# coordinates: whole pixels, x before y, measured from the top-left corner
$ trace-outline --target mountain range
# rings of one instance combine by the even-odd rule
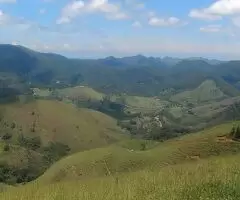
[[[222,87],[229,96],[234,96],[238,94],[240,75],[240,61],[226,61],[210,60],[202,58],[197,58],[181,59],[168,57],[162,58],[147,57],[140,55],[129,57],[117,58],[113,57],[109,57],[101,59],[70,59],[63,56],[51,53],[42,53],[31,50],[21,46],[5,45],[0,45],[0,79],[3,84],[13,86],[20,85],[24,82],[28,82],[30,87],[56,87],[60,88],[68,86],[87,85],[102,92],[109,93],[125,93],[133,95],[154,96],[159,96],[163,90],[171,88],[176,92],[183,91],[189,89],[193,89],[199,86],[204,80],[211,79],[215,81],[219,87]]]

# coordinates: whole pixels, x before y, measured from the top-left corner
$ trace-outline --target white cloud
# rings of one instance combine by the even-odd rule
[[[200,30],[201,32],[205,32],[216,33],[222,31],[222,25],[207,25],[209,26],[201,27]]]
[[[229,15],[240,14],[240,1],[238,0],[219,0],[215,2],[206,9],[208,13],[210,13],[218,15]]]
[[[106,18],[114,20],[125,19],[129,18],[127,14],[121,11],[120,6],[112,3],[109,3],[108,0],[91,0],[87,1],[77,0],[78,1],[73,1],[65,6],[62,10],[61,16],[57,21],[58,24],[66,23],[70,22],[75,18],[81,14],[98,13],[96,12],[103,13],[106,17]]]
[[[223,16],[231,15],[235,15],[240,14],[240,0],[218,0],[216,1],[207,7],[202,9],[194,9],[190,11],[189,15],[190,17],[195,18],[207,20],[218,20],[222,19]]]
[[[132,26],[136,28],[141,28],[142,26],[142,24],[138,21],[134,21],[136,22],[133,22]]]
[[[81,1],[74,1],[67,5],[62,9],[62,13],[60,18],[57,21],[58,24],[67,23],[71,21],[72,19],[73,18],[74,18],[79,15],[85,6],[84,1],[80,0]]]
[[[117,5],[109,3],[108,0],[92,0],[88,5],[88,10],[93,12],[98,11],[106,13],[115,13],[119,11],[119,7]]]
[[[16,3],[18,1],[14,0],[0,0],[0,3]]]
[[[180,19],[179,19],[175,17],[166,18],[165,20],[165,18],[151,17],[149,20],[149,25],[154,26],[170,26],[183,25],[183,24]]]
[[[222,19],[222,17],[218,15],[214,15],[209,13],[205,10],[200,10],[194,9],[190,11],[189,16],[190,17],[204,20],[208,20],[212,21],[214,20],[218,20]]]

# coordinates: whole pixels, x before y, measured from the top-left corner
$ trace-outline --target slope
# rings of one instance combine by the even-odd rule
[[[226,199],[240,199],[240,176],[239,171],[240,169],[238,161],[240,157],[239,150],[240,144],[236,142],[220,140],[218,136],[228,131],[232,124],[225,124],[203,132],[183,137],[176,140],[167,142],[151,150],[149,150],[155,159],[158,159],[158,163],[152,166],[146,163],[144,169],[134,172],[132,169],[124,171],[130,173],[115,173],[111,167],[115,165],[109,165],[108,160],[105,163],[105,171],[109,176],[100,176],[87,180],[79,179],[79,174],[72,172],[81,167],[69,164],[69,168],[65,170],[62,167],[61,171],[63,178],[59,175],[58,180],[43,179],[46,174],[50,175],[50,172],[54,173],[53,169],[57,166],[54,166],[38,181],[18,188],[8,189],[4,192],[0,194],[0,198],[4,200],[26,199],[27,200],[46,200],[51,199],[55,200],[62,199],[110,200],[114,199],[119,200],[133,200],[137,199],[142,200],[149,199],[178,200],[185,199],[192,200],[209,199],[213,200]],[[168,161],[179,164],[173,165],[168,165],[171,163],[164,163],[163,157],[166,153],[169,158],[169,153],[176,143],[175,153],[178,149],[178,153],[172,154]],[[99,163],[104,167],[104,163],[94,161],[92,164],[99,173],[101,167]],[[65,159],[65,161],[71,162],[75,159],[76,155]],[[148,152],[138,153],[142,156],[142,161],[146,160],[143,155]],[[86,156],[82,160],[92,160]],[[226,153],[234,153],[234,155],[230,155]],[[122,160],[125,155],[119,158]],[[97,156],[92,153],[91,156]],[[181,162],[185,160],[189,162]],[[198,146],[199,142],[202,145]],[[65,162],[66,167],[68,162]],[[127,161],[129,157],[125,159]]]
[[[87,100],[99,101],[103,99],[104,96],[105,95],[89,87],[85,86],[77,86],[75,87],[70,87],[62,89],[57,89],[59,90],[54,91],[54,95],[55,95],[58,97],[64,98],[68,98],[72,100],[89,101]]]
[[[1,122],[2,127],[4,127],[6,131],[12,134],[15,140],[19,134],[22,134],[31,137],[40,137],[43,144],[47,144],[49,142],[59,142],[68,145],[72,150],[72,152],[89,149],[100,147],[119,141],[123,136],[120,129],[116,126],[116,121],[108,116],[98,112],[86,109],[78,109],[72,105],[56,101],[44,100],[39,100],[24,104],[17,103],[1,106],[2,119]]]
[[[147,169],[134,173],[124,174],[120,176],[97,179],[89,181],[85,181],[61,182],[56,184],[44,185],[33,184],[14,189],[9,189],[0,195],[1,200],[16,200],[20,199],[29,200],[57,200],[61,199],[72,200],[78,199],[91,200],[144,200],[148,199],[171,200],[180,200],[184,199],[191,200],[199,200],[203,199],[218,200],[222,200],[226,199],[233,200],[240,198],[240,174],[236,171],[240,170],[238,161],[240,157],[240,154],[233,156],[212,158],[191,163],[183,164],[152,171]]]
[[[214,100],[218,100],[223,98],[227,96],[221,91],[221,88],[218,88],[216,84],[213,80],[206,80],[199,86],[195,89],[191,91],[185,91],[177,94],[171,97],[171,100],[174,101],[180,102],[199,103]]]
[[[101,148],[75,154],[65,158],[56,163],[42,176],[36,182],[44,184],[62,181],[83,180],[119,174],[126,172],[132,172],[147,168],[150,169],[158,169],[162,167],[184,162],[191,160],[197,160],[209,157],[210,156],[214,156],[231,153],[240,152],[240,143],[229,140],[225,140],[223,136],[224,134],[228,134],[232,126],[232,122],[215,127],[211,129],[194,134],[189,135],[173,140],[167,141],[145,151],[132,150],[124,148],[120,145],[112,145],[106,148]]]

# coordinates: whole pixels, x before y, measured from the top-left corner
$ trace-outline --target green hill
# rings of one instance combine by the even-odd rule
[[[172,101],[181,102],[198,103],[205,102],[213,100],[217,100],[222,99],[227,96],[221,91],[221,88],[218,88],[216,84],[213,80],[205,80],[200,86],[195,89],[191,91],[185,91],[181,93],[175,95],[171,97],[171,99]]]
[[[61,89],[57,89],[59,90],[54,91],[54,95],[58,96],[56,97],[67,98],[73,100],[86,101],[90,100],[95,101],[99,101],[103,99],[104,96],[105,95],[89,87],[85,86],[75,86],[77,87],[72,87]]]
[[[52,183],[60,181],[64,181],[79,180],[107,176],[127,172],[133,172],[144,168],[152,169],[159,168],[196,159],[202,159],[211,156],[216,156],[224,154],[239,152],[240,154],[240,143],[224,139],[223,135],[228,133],[232,127],[232,123],[229,123],[204,131],[195,134],[189,135],[176,139],[167,141],[159,144],[153,148],[147,149],[145,151],[135,150],[131,150],[131,148],[122,148],[122,142],[120,146],[115,144],[105,148],[95,149],[88,151],[78,153],[65,158],[54,164],[43,176],[38,179],[38,182],[45,184],[48,183]],[[143,141],[139,141],[143,145]]]
[[[42,100],[38,100],[25,104],[16,103],[2,106],[1,110],[3,118],[1,122],[3,129],[4,130],[12,134],[16,140],[18,134],[22,134],[29,137],[40,137],[43,144],[47,144],[50,142],[59,142],[68,145],[72,150],[72,152],[100,147],[119,141],[123,136],[120,129],[116,125],[116,121],[110,117],[99,112],[86,109],[78,109],[71,104],[66,104],[58,101]]]
[[[89,200],[142,200],[150,199],[169,200],[183,200],[181,199],[195,200],[207,199],[214,200],[223,200],[227,199],[234,200],[239,199],[240,195],[239,189],[240,187],[239,162],[238,161],[240,157],[238,154],[233,156],[212,158],[191,163],[183,164],[151,171],[151,170],[144,170],[133,173],[124,174],[119,176],[109,177],[87,181],[83,181],[61,182],[56,184],[44,185],[32,184],[14,189],[10,189],[0,195],[0,198],[4,200],[16,200],[20,199],[29,200],[57,200],[61,199],[72,200],[78,199]]]
[[[240,196],[239,190],[240,186],[240,176],[238,172],[240,170],[238,162],[240,153],[240,143],[226,138],[224,135],[229,133],[233,123],[227,123],[208,130],[169,141],[160,144],[144,151],[133,151],[123,148],[121,144],[75,154],[65,158],[53,165],[44,175],[34,182],[18,188],[7,189],[6,191],[0,194],[0,198],[4,200],[27,199],[31,199],[36,200],[41,199],[74,199],[109,200],[114,199],[118,200],[153,199],[175,200],[188,199],[194,200],[197,199],[238,199]]]

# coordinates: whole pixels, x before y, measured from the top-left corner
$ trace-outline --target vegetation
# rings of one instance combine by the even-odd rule
[[[2,154],[0,154],[0,162],[2,173],[0,176],[2,182],[10,184],[25,183],[33,180],[40,176],[47,168],[60,159],[74,152],[103,146],[114,143],[122,139],[126,138],[116,124],[115,120],[98,112],[83,109],[79,110],[75,107],[64,103],[51,101],[38,100],[25,104],[16,103],[14,104],[4,104],[2,111],[2,118],[0,124],[0,134],[2,141]]]
[[[185,199],[191,200],[210,199],[212,200],[227,199],[235,200],[240,198],[239,187],[240,178],[238,173],[239,167],[239,155],[232,156],[217,158],[212,158],[208,160],[202,160],[192,163],[177,165],[172,167],[168,167],[157,170],[151,171],[147,169],[135,173],[131,173],[110,177],[85,181],[62,182],[49,185],[41,185],[34,183],[24,187],[7,189],[4,193],[0,194],[0,198],[4,200],[26,199],[27,200],[46,200],[51,199],[55,200],[62,199],[73,199],[110,200],[114,199],[119,200],[132,200],[137,199],[141,200],[150,199],[178,200]]]
[[[233,126],[231,130],[229,135],[230,137],[231,138],[235,140],[239,140],[240,138],[240,128],[238,125],[237,127]]]
[[[129,172],[129,171],[133,172],[145,169],[153,169],[176,164],[210,157],[211,156],[220,156],[228,154],[234,154],[240,152],[240,143],[236,141],[234,142],[222,138],[222,135],[227,134],[233,123],[229,123],[201,132],[184,136],[181,138],[171,140],[161,143],[152,144],[146,141],[146,147],[143,152],[141,148],[144,141],[133,141],[129,146],[129,141],[124,141],[128,144],[124,146],[123,142],[108,147],[89,150],[91,151],[80,152],[65,158],[56,163],[42,176],[37,181],[44,184],[62,181],[84,180],[101,177],[109,176],[109,170],[111,175],[116,175]],[[133,148],[137,146],[139,148]]]
[[[237,199],[240,197],[239,188],[240,187],[239,166],[238,162],[239,158],[240,144],[237,142],[231,142],[227,140],[222,141],[220,138],[233,124],[229,123],[192,135],[185,136],[179,139],[173,140],[160,144],[144,151],[132,151],[114,146],[107,148],[93,150],[75,154],[60,161],[55,164],[41,177],[36,181],[24,186],[17,188],[10,188],[0,194],[1,199],[7,199],[12,200],[21,198],[26,199],[84,199],[150,199],[194,199]],[[140,147],[143,141],[139,141]]]
[[[39,137],[43,145],[47,145],[49,142],[60,143],[67,145],[71,148],[71,152],[75,152],[88,149],[100,147],[117,142],[118,141],[125,137],[122,133],[121,129],[117,126],[117,121],[114,119],[106,115],[99,112],[82,108],[78,109],[73,104],[67,104],[63,102],[46,100],[38,100],[25,104],[17,103],[4,105],[3,108],[4,120],[0,123],[4,128],[1,134],[7,139],[12,136],[12,141],[19,141],[21,135],[24,135],[24,140],[28,138],[35,141],[20,141],[22,147],[31,146],[34,148],[38,148],[39,144]],[[16,126],[13,130],[11,126],[12,122],[17,122]]]
[[[175,91],[191,90],[197,87],[203,82],[208,79],[216,81],[218,86],[223,92],[229,96],[235,96],[240,94],[236,88],[240,78],[237,74],[239,74],[238,61],[232,62],[215,62],[213,66],[212,63],[202,59],[197,60],[181,59],[176,62],[170,68],[168,62],[163,61],[159,58],[148,58],[140,55],[131,57],[121,58],[110,57],[105,59],[93,60],[68,59],[60,55],[35,52],[29,49],[23,47],[8,45],[0,45],[0,72],[5,73],[14,80],[14,84],[26,83],[32,87],[37,88],[45,87],[50,88],[65,88],[70,86],[85,85],[108,94],[115,93],[120,94],[125,93],[140,96],[158,96],[164,90],[171,88]],[[25,87],[24,91],[28,91]],[[220,97],[223,95],[219,93]]]
[[[96,60],[70,59],[54,54],[36,52],[20,46],[0,45],[0,183],[0,199],[57,199],[160,199],[240,199],[240,181],[238,160],[240,153],[240,128],[237,124],[240,119],[240,78],[239,61],[223,62],[214,60],[198,59],[149,58],[141,55],[121,58],[110,57]]]

